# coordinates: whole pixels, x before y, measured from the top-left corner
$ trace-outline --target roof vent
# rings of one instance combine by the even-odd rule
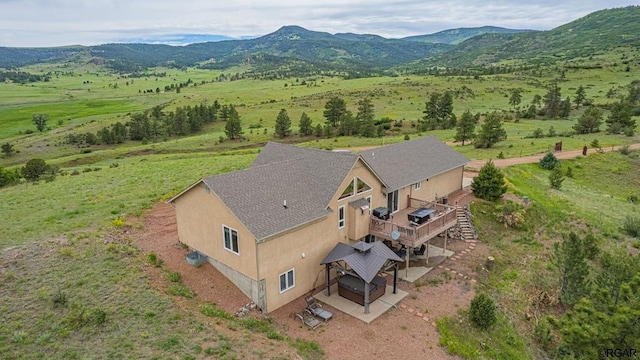
[[[283,202],[283,206],[286,210],[288,207],[287,206],[287,202],[285,199]]]

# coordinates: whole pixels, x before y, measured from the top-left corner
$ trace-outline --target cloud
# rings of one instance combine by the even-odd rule
[[[180,2],[173,0],[0,0],[0,46],[51,46],[75,44],[85,45],[126,41],[130,39],[172,39],[177,34],[218,34],[232,37],[264,35],[286,25],[299,25],[312,30],[334,33],[339,32],[369,33],[389,37],[401,37],[435,32],[451,28],[489,25],[544,30],[558,26],[600,9],[631,5],[625,1],[616,0],[606,1],[598,0],[590,2],[571,0],[561,2],[546,0],[535,2],[519,0],[461,0],[437,1],[409,0],[296,0],[263,1],[251,0],[225,1],[195,0]]]

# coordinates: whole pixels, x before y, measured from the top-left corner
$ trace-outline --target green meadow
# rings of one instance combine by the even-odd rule
[[[156,75],[131,79],[88,63],[72,63],[31,65],[22,70],[51,75],[51,81],[28,84],[0,83],[0,143],[11,143],[17,152],[0,160],[1,167],[16,168],[35,157],[61,168],[55,180],[0,188],[0,260],[3,266],[0,279],[0,358],[236,358],[265,356],[257,350],[247,350],[247,344],[259,337],[275,347],[294,347],[305,360],[323,357],[316,343],[290,339],[276,332],[268,323],[236,323],[210,305],[217,327],[203,321],[171,300],[179,299],[200,306],[184,286],[172,296],[151,286],[142,269],[154,265],[128,241],[104,244],[105,235],[118,233],[125,216],[139,216],[155,203],[166,200],[202,177],[248,167],[266,141],[284,141],[322,149],[355,148],[385,145],[428,134],[452,143],[455,130],[419,132],[415,129],[431,92],[452,91],[455,114],[498,111],[504,113],[507,139],[490,149],[476,149],[471,145],[451,145],[470,159],[495,159],[539,154],[551,150],[556,142],[562,141],[564,150],[576,150],[597,140],[602,148],[640,142],[640,137],[607,134],[567,135],[585,108],[574,109],[566,120],[515,119],[508,101],[512,89],[523,88],[521,109],[529,106],[534,95],[545,95],[549,83],[561,75],[560,68],[552,66],[520,73],[484,76],[393,76],[346,80],[328,75],[296,79],[217,81],[218,75],[242,72],[244,67],[220,71],[154,68]],[[548,172],[533,164],[505,168],[510,193],[533,200],[526,214],[527,226],[521,229],[506,229],[494,219],[495,204],[479,202],[472,206],[481,238],[496,257],[497,271],[478,280],[478,289],[490,293],[500,306],[497,328],[486,334],[451,319],[438,320],[443,345],[451,352],[469,358],[537,358],[545,354],[533,339],[533,324],[522,319],[534,294],[554,291],[556,274],[547,261],[550,247],[569,227],[597,233],[604,251],[640,245],[620,230],[626,214],[639,214],[638,206],[627,201],[631,197],[640,197],[640,167],[637,150],[626,156],[617,152],[597,154],[562,162],[564,168],[572,167],[573,177],[566,179],[560,191],[548,188]],[[236,105],[243,124],[244,140],[225,140],[224,125],[218,120],[195,135],[145,142],[130,141],[117,145],[76,146],[65,143],[67,135],[93,132],[117,122],[126,123],[132,114],[161,105],[166,113],[180,106],[217,102]],[[323,123],[324,104],[333,96],[343,97],[354,114],[360,98],[371,97],[377,119],[388,117],[395,122],[382,138],[299,136],[297,126],[301,113],[306,112],[315,124]],[[612,66],[589,69],[567,69],[559,84],[563,96],[572,97],[582,84],[591,103],[606,106],[625,93],[624,87],[640,77],[640,70]],[[283,140],[273,137],[275,119],[280,109],[286,109],[293,123],[293,135]],[[48,114],[47,129],[39,134],[31,121],[33,114]],[[165,87],[190,81],[190,85],[178,91],[164,91]],[[618,54],[602,54],[589,61],[609,61]],[[555,135],[531,139],[536,128]],[[88,356],[86,347],[104,349]],[[227,333],[243,329],[233,337]]]

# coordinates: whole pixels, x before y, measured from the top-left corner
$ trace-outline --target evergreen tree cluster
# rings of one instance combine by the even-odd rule
[[[381,126],[375,124],[375,119],[374,106],[370,98],[366,97],[357,102],[358,110],[355,117],[352,112],[347,109],[345,100],[338,97],[333,97],[325,104],[325,108],[323,115],[326,120],[324,129],[318,129],[319,123],[316,127],[316,136],[322,130],[324,136],[331,136],[335,133],[340,136],[348,136],[359,135],[365,137],[373,137],[378,136],[381,132]]]
[[[225,120],[229,118],[229,113],[236,110],[231,104],[222,106],[216,101],[211,105],[201,104],[193,106],[178,107],[173,111],[165,113],[161,106],[156,106],[149,110],[132,115],[130,120],[126,123],[117,122],[108,127],[101,128],[95,135],[91,133],[81,134],[69,134],[66,141],[71,144],[79,144],[93,145],[98,143],[107,144],[118,144],[127,140],[144,141],[163,139],[173,136],[182,136],[199,132],[205,124],[213,123],[220,117],[225,116]]]
[[[451,129],[456,126],[457,120],[453,112],[453,100],[450,92],[447,91],[443,93],[437,92],[432,93],[425,105],[424,116],[420,124],[421,130]]]

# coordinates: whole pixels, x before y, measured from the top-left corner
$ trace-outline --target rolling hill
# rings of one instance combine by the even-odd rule
[[[484,27],[464,28],[450,29],[431,34],[406,37],[402,40],[429,43],[436,43],[456,45],[468,39],[485,34],[509,34],[514,33],[535,32],[534,30],[516,29],[510,29],[492,26],[482,26]]]
[[[86,59],[98,59],[117,71],[124,72],[133,72],[156,66],[184,67],[193,66],[222,69],[241,64],[249,63],[255,67],[296,66],[322,70],[371,73],[382,70],[389,70],[400,66],[404,69],[423,69],[435,66],[446,67],[467,67],[492,65],[504,60],[520,60],[524,62],[549,62],[587,56],[597,51],[608,50],[626,46],[631,47],[640,47],[640,6],[597,11],[582,18],[548,31],[514,30],[488,26],[476,28],[452,29],[429,35],[414,36],[402,39],[388,39],[377,35],[345,33],[333,34],[308,30],[298,26],[285,26],[274,32],[258,38],[197,43],[184,46],[176,46],[153,44],[107,44],[87,47],[77,46],[50,48],[0,48],[0,68],[15,68],[35,63],[68,59],[73,56]]]
[[[519,60],[530,63],[553,62],[559,59],[566,60],[579,57],[587,57],[597,52],[623,47],[640,47],[640,6],[629,7],[597,11],[577,20],[548,31],[521,33],[485,34],[474,37],[462,42],[450,51],[432,57],[420,62],[418,66],[437,66],[445,64],[456,67],[479,66],[490,65],[503,60]]]

